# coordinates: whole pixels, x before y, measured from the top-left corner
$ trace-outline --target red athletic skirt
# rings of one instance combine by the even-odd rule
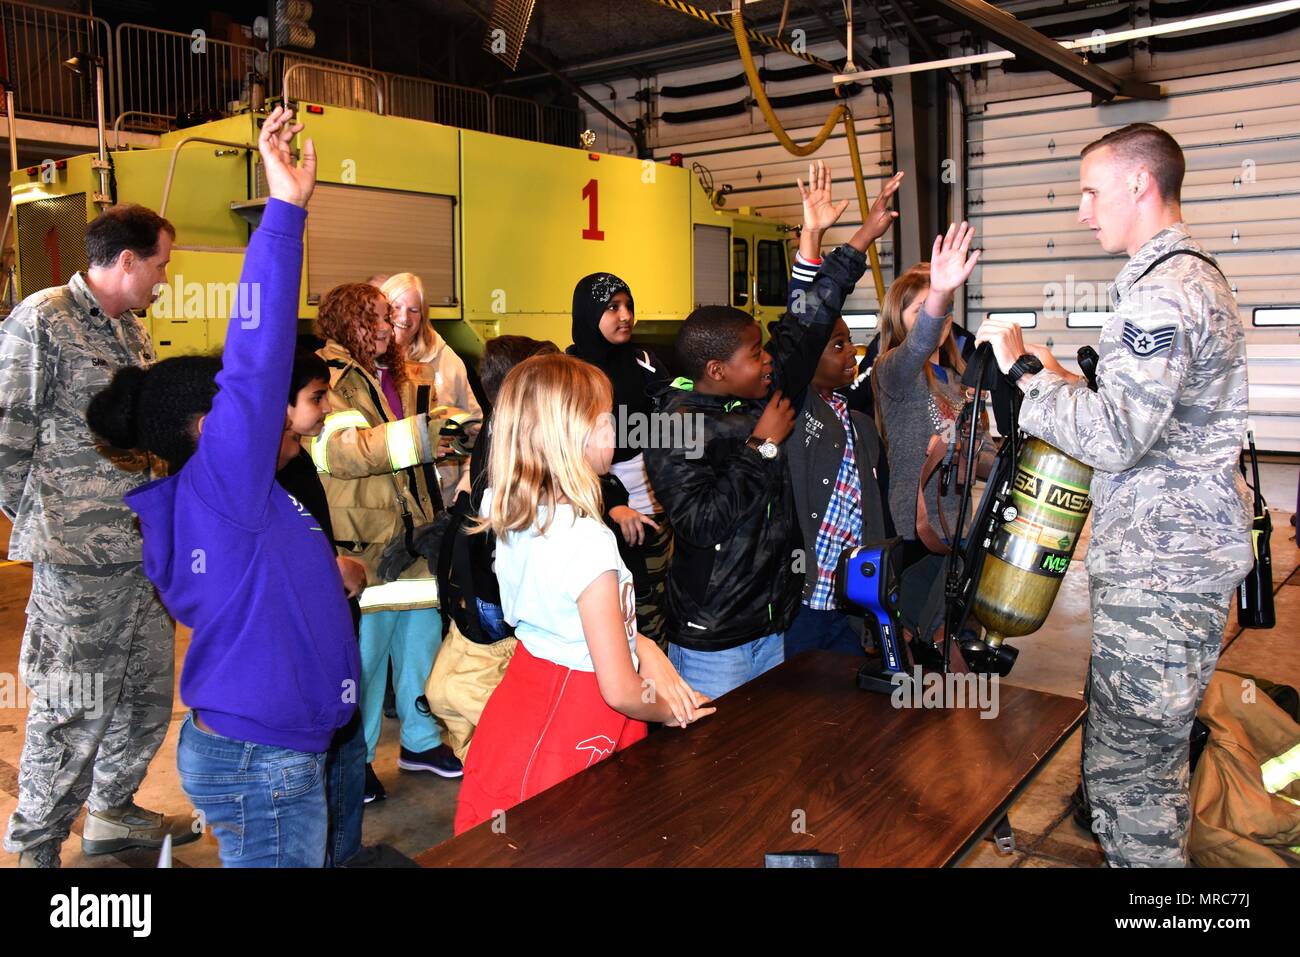
[[[647,736],[647,725],[611,709],[601,697],[594,672],[572,670],[529,654],[520,641],[499,686],[491,694],[475,732],[465,763],[454,826],[457,835],[623,749]]]

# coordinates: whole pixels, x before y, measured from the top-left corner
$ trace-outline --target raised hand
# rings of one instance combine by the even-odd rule
[[[814,163],[810,163],[808,173],[809,181],[806,186],[800,178],[795,179],[802,199],[804,213],[803,228],[819,234],[829,228],[839,219],[849,204],[848,198],[834,204],[831,199],[832,178],[823,161],[818,160]]]
[[[981,251],[977,249],[973,254],[969,254],[969,248],[975,233],[975,228],[963,221],[960,225],[951,223],[945,235],[937,237],[933,246],[930,264],[930,289],[936,292],[950,294],[968,279],[976,265]]]
[[[888,180],[882,188],[880,193],[872,204],[868,214],[862,225],[855,233],[855,239],[861,237],[868,243],[873,242],[888,232],[899,213],[889,208],[894,196],[901,185],[905,173],[900,171]]]
[[[293,137],[303,129],[302,123],[294,123],[294,110],[278,105],[263,123],[258,143],[270,196],[301,207],[305,207],[314,189],[316,178],[316,156],[313,140],[309,138],[304,142],[300,164],[295,166],[291,145]]]

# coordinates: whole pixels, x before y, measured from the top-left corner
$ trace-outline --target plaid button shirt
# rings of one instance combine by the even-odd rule
[[[839,558],[845,549],[858,544],[862,533],[861,486],[846,400],[837,394],[823,395],[844,428],[844,453],[831,495],[818,532],[815,547],[817,566],[817,579],[807,603],[813,610],[831,610],[838,606],[834,591],[834,577]]]

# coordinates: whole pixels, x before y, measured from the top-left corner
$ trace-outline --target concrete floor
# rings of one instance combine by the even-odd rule
[[[1003,856],[987,841],[969,856],[963,866],[1014,867],[1096,867],[1103,859],[1091,835],[1072,822],[1068,801],[1078,782],[1081,734],[1076,731],[1013,806],[1009,815],[1015,834],[1016,851]],[[397,769],[397,723],[386,721],[375,767],[388,792],[388,800],[370,806],[365,812],[364,839],[367,844],[384,842],[412,856],[450,837],[458,784],[426,773],[403,773]],[[1300,627],[1300,557],[1288,510],[1274,509],[1273,551],[1278,627],[1268,631],[1244,631],[1237,626],[1234,608],[1225,635],[1222,666],[1300,687],[1300,645],[1294,640]],[[1008,683],[1066,695],[1081,695],[1091,640],[1086,577],[1080,562],[1072,563],[1048,622],[1037,634],[1014,642],[1022,651]],[[31,574],[28,565],[0,561],[0,676],[15,681]],[[191,809],[179,785],[175,762],[176,737],[185,712],[178,695],[171,729],[136,798],[142,806],[170,814],[190,816]],[[0,699],[0,826],[6,823],[16,804],[17,768],[22,745],[25,712]],[[142,851],[88,858],[80,852],[80,819],[62,852],[65,867],[151,867],[157,862],[154,853]],[[1265,495],[1272,504],[1291,508],[1296,496],[1297,465],[1264,465]],[[216,867],[220,864],[215,839],[209,835],[174,852],[174,867]],[[177,676],[189,641],[186,629],[177,630]],[[9,525],[0,517],[0,554],[7,552]],[[0,850],[0,867],[14,867],[17,858]],[[1084,536],[1079,557],[1088,545]]]

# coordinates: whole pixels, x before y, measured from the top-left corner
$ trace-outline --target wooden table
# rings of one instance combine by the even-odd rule
[[[803,654],[719,699],[717,713],[684,730],[664,728],[644,741],[507,811],[504,833],[494,833],[489,821],[418,856],[422,866],[658,866],[763,866],[765,852],[812,850],[838,853],[841,866],[942,866],[954,864],[988,832],[1034,775],[1083,718],[1083,701],[999,683],[997,717],[988,720],[971,707],[936,710],[895,708],[889,696],[858,690],[854,680],[859,659],[826,651]]]

